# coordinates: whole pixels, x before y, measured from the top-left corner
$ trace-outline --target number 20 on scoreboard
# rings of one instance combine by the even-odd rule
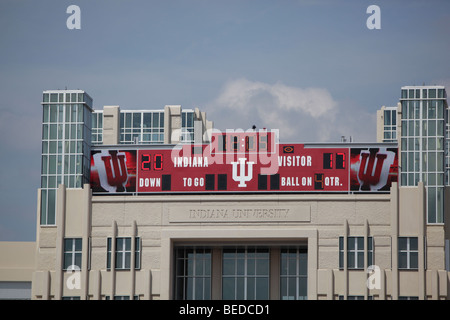
[[[161,154],[153,154],[144,153],[146,154],[141,154],[141,170],[146,171],[154,170],[159,171],[163,170],[163,155]]]

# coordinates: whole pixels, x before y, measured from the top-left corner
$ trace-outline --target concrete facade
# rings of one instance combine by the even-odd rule
[[[445,241],[448,237],[444,225],[426,225],[424,213],[424,187],[400,188],[395,184],[389,194],[284,195],[280,194],[258,195],[99,196],[92,196],[87,184],[82,190],[68,189],[61,185],[58,190],[57,225],[39,228],[36,246],[39,251],[33,276],[33,299],[58,299],[75,296],[85,299],[104,299],[116,296],[126,296],[142,299],[173,299],[174,261],[173,248],[182,245],[208,247],[219,251],[228,244],[265,246],[271,248],[271,254],[275,256],[281,246],[290,245],[302,246],[307,250],[308,264],[308,299],[344,299],[355,296],[371,299],[398,299],[402,297],[416,297],[420,299],[448,299],[449,274],[445,268]],[[346,239],[351,236],[372,237],[374,242],[374,264],[381,272],[371,274],[367,272],[367,261],[364,269],[354,270],[339,266],[339,237]],[[138,236],[141,240],[141,261],[139,269],[117,270],[107,268],[107,238]],[[83,248],[79,287],[72,290],[68,284],[75,273],[62,270],[63,238],[82,238]],[[418,270],[399,270],[397,238],[418,236]],[[220,263],[213,263],[212,299],[221,299]],[[270,299],[280,299],[278,280],[271,278]],[[215,209],[226,209],[229,215],[220,217],[207,214]],[[268,213],[270,209],[286,210],[286,215],[274,217]],[[250,210],[259,210],[251,217],[247,214]],[[373,282],[372,288],[367,282],[371,275]],[[271,261],[272,270],[277,268],[277,263]]]
[[[5,299],[30,299],[31,297],[32,279],[35,268],[35,264],[37,253],[38,253],[35,242],[6,242],[0,242],[0,300]]]

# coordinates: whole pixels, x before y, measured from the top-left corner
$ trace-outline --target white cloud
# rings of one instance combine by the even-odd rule
[[[376,133],[369,130],[371,126],[375,131],[375,110],[372,114],[351,103],[342,104],[336,101],[325,88],[303,88],[288,86],[281,83],[271,84],[243,79],[228,81],[224,86],[218,97],[208,105],[208,118],[214,121],[215,127],[222,130],[239,128],[246,129],[251,128],[254,123],[258,128],[279,129],[281,141],[298,142],[338,142],[342,136],[358,135],[360,141],[375,141]]]
[[[272,85],[260,82],[253,82],[246,79],[238,79],[227,83],[224,88],[221,94],[217,99],[217,104],[226,104],[231,108],[243,108],[247,107],[251,101],[265,94],[271,97],[277,108],[284,110],[298,110],[310,115],[315,118],[324,114],[332,110],[335,105],[335,103],[327,90],[319,88],[311,88],[301,89],[303,88],[290,87],[280,83]]]

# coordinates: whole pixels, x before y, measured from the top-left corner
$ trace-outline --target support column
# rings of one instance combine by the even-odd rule
[[[166,105],[164,109],[164,144],[176,144],[181,142],[182,117],[181,111],[181,105]]]
[[[366,218],[364,226],[364,271],[367,273],[369,265],[368,264],[369,246],[369,239],[368,241],[369,233],[369,228],[368,221]],[[364,291],[364,299],[367,300],[368,300],[369,292],[369,287],[366,281],[366,287]],[[372,250],[374,249],[373,247]]]
[[[334,271],[333,269],[329,269],[328,272],[328,284],[327,299],[329,300],[333,300],[334,298]]]
[[[84,300],[88,299],[89,289],[89,270],[88,259],[90,251],[90,231],[91,209],[91,192],[90,185],[85,184],[83,190],[84,195],[83,197],[84,205],[83,203],[84,210],[83,212],[84,214],[82,222],[83,223],[82,230],[82,253],[83,253],[81,270],[82,284],[82,293],[81,299]]]
[[[55,300],[61,300],[63,294],[64,278],[63,266],[64,252],[64,240],[65,230],[66,196],[66,186],[61,184],[57,190],[56,224],[57,229],[56,244],[56,253],[55,274],[55,281],[57,281],[55,288]]]
[[[280,300],[280,259],[281,255],[280,248],[271,248],[270,251],[270,269],[269,267],[270,273],[270,299],[273,300]]]
[[[115,145],[119,144],[120,130],[120,110],[119,106],[104,106],[103,111],[103,145]]]
[[[418,182],[418,193],[417,202],[418,208],[422,208],[421,213],[422,211],[423,215],[419,216],[418,227],[418,248],[419,252],[418,259],[418,265],[419,287],[419,300],[424,300],[426,296],[426,285],[425,281],[426,277],[425,255],[426,255],[425,241],[426,241],[425,237],[426,231],[425,233],[426,223],[425,224],[426,216],[426,199],[425,188],[423,182]]]
[[[145,279],[145,288],[144,299],[147,300],[151,300],[152,298],[152,278],[151,269],[147,269],[149,270],[146,270]]]
[[[110,261],[110,276],[111,276],[110,280],[111,282],[110,299],[113,300],[115,295],[115,284],[116,280],[115,263],[116,242],[117,232],[117,224],[115,220],[114,220],[112,224],[111,246]]]
[[[133,220],[132,225],[131,246],[131,254],[130,269],[130,273],[131,281],[130,279],[131,284],[130,289],[130,300],[134,300],[135,291],[136,269],[135,263],[136,259],[136,222],[137,221]]]
[[[346,219],[344,223],[344,239],[343,243],[344,249],[343,247],[344,255],[343,253],[344,260],[343,258],[344,268],[344,300],[347,300],[348,296],[348,283],[349,279],[348,270],[348,261],[347,257],[348,255],[347,251],[348,243],[348,235],[349,231],[348,220]]]
[[[212,249],[212,255],[211,259],[212,263],[212,276],[211,282],[212,293],[212,297],[211,295],[212,300],[221,300],[222,296],[222,249],[220,248],[216,248],[216,247]]]
[[[313,300],[317,300],[317,287],[318,253],[319,248],[318,243],[318,231],[314,230],[312,235],[308,237],[308,281],[307,285],[308,289],[308,299]]]
[[[96,300],[101,300],[101,271],[99,270],[94,270],[96,271],[91,271],[93,274],[93,279],[94,279],[93,283],[94,287],[93,294],[93,299]]]
[[[42,294],[42,299],[44,300],[48,300],[50,299],[51,287],[51,278],[50,271],[43,271],[42,283],[43,287]]]
[[[380,270],[380,282],[381,286],[379,295],[379,299],[382,300],[386,300],[386,271],[384,270]]]
[[[392,271],[392,287],[392,300],[398,300],[399,293],[399,289],[398,258],[398,236],[399,228],[398,230],[399,210],[399,189],[397,183],[392,183],[391,190],[391,208],[390,206],[391,214],[391,231],[392,239],[391,243]]]

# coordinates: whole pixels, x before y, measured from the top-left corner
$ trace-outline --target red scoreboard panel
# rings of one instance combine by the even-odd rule
[[[211,144],[204,145],[179,145],[172,148],[127,150],[120,148],[116,150],[99,149],[91,151],[91,187],[94,193],[131,193],[135,194],[176,193],[277,192],[389,192],[392,182],[398,181],[398,149],[374,145],[349,147],[334,146],[330,147],[306,147],[302,144],[279,144],[274,133],[264,132],[237,132],[213,135]]]
[[[258,135],[249,138],[248,133],[244,136],[237,135],[214,139],[211,145],[195,146],[187,145],[180,148],[155,150],[155,149],[137,151],[136,189],[138,193],[175,192],[181,193],[222,192],[347,192],[349,188],[349,148],[305,148],[303,144],[275,144]]]

